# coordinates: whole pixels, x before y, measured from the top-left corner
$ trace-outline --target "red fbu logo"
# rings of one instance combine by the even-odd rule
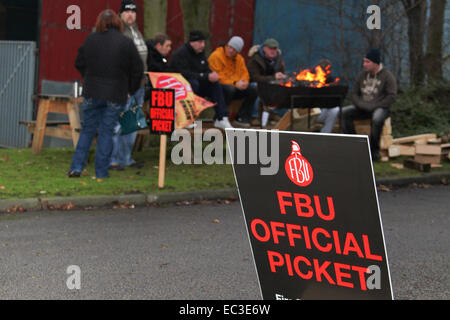
[[[291,151],[291,155],[286,159],[285,166],[285,170],[287,175],[292,182],[299,186],[304,187],[308,186],[312,182],[313,178],[313,170],[310,163],[302,156],[299,144],[292,140]]]
[[[158,78],[156,87],[158,88],[173,89],[175,90],[175,97],[177,101],[185,99],[187,97],[188,93],[192,91],[192,89],[187,83],[186,85],[174,77],[170,77],[165,75]]]

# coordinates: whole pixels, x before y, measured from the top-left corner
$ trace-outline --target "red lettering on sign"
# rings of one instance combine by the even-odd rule
[[[294,268],[297,274],[298,275],[302,278],[306,280],[308,280],[312,278],[313,277],[313,273],[310,269],[306,274],[300,271],[299,262],[303,262],[304,263],[308,266],[311,267],[311,264],[309,260],[302,256],[297,256],[294,260]]]
[[[181,100],[185,99],[188,95],[188,92],[193,90],[189,87],[188,87],[181,82],[177,79],[173,77],[165,76],[166,75],[159,77],[157,81],[156,88],[160,88],[175,89],[175,96],[176,100]]]
[[[350,288],[352,288],[355,286],[351,283],[345,282],[341,279],[344,278],[351,279],[351,274],[342,272],[341,268],[342,269],[349,270],[352,268],[349,265],[345,264],[338,263],[334,263],[336,277],[336,281],[337,285]]]
[[[266,242],[269,241],[270,237],[270,232],[269,228],[265,222],[259,219],[256,219],[252,221],[251,225],[251,229],[252,233],[257,240],[262,242]],[[264,232],[264,236],[261,236],[257,233],[256,228],[257,225],[261,225],[263,227],[265,234]]]
[[[314,210],[311,206],[311,200],[309,196],[302,194],[294,193],[294,199],[298,216],[300,216],[308,218],[312,217],[314,214]],[[305,213],[303,210],[304,207],[307,211]],[[305,201],[300,201],[300,199]]]
[[[323,235],[327,238],[331,238],[330,234],[325,230],[321,228],[317,228],[313,230],[312,235],[312,239],[314,244],[316,248],[323,252],[327,252],[331,251],[332,247],[332,243],[328,243],[325,247],[319,244],[318,240],[317,238],[319,233]]]
[[[362,237],[363,239],[363,243],[365,254],[366,259],[370,259],[378,261],[382,261],[382,257],[379,255],[375,255],[371,254],[371,253],[368,236],[367,235],[363,235]]]
[[[324,212],[321,205],[319,196],[315,195],[313,196],[314,200],[314,208],[312,205],[312,201],[310,197],[306,194],[294,193],[280,191],[276,191],[277,193],[277,197],[281,214],[286,214],[286,207],[292,207],[293,205],[292,201],[287,201],[288,198],[292,199],[293,196],[296,210],[296,214],[300,217],[310,218],[314,216],[314,213],[317,213],[317,216],[323,220],[328,221],[334,220],[335,216],[335,211],[333,199],[332,197],[327,197],[328,212],[326,215]]]
[[[366,291],[367,289],[366,285],[365,274],[367,270],[367,268],[356,266],[352,266],[352,270],[357,271],[359,275],[359,278],[361,290]]]
[[[285,258],[287,269],[289,276],[293,277],[291,276],[295,275],[293,273],[291,259],[289,254],[285,254]]]
[[[171,132],[172,130],[172,126],[173,122],[172,121],[160,120],[152,120],[152,131],[167,132]]]
[[[356,252],[357,254],[360,258],[364,258],[364,256],[353,234],[349,232],[347,234],[344,246],[343,254],[347,256],[350,251]]]
[[[284,201],[284,197],[292,197],[292,194],[288,192],[285,192],[277,191],[277,195],[280,208],[281,214],[286,214],[286,206],[291,206],[292,208],[292,202],[290,202]]]
[[[268,254],[269,264],[270,268],[272,273],[276,273],[276,268],[277,266],[280,267],[284,265],[284,260],[282,255],[277,252],[272,251],[268,251],[267,254]],[[277,261],[274,260],[275,256],[277,259]]]
[[[293,234],[293,230],[296,230],[301,231],[301,226],[297,225],[290,224],[286,224],[286,228],[288,236],[290,246],[295,247],[295,243],[294,240],[295,238],[300,239],[302,238],[300,234],[294,233]]]
[[[323,282],[324,280],[330,284],[348,288],[354,288],[359,281],[359,286],[362,291],[367,291],[365,275],[367,271],[367,268],[358,266],[326,261],[321,262],[317,259],[312,259],[312,264],[309,259],[303,256],[297,256],[294,258],[289,254],[284,254],[274,251],[267,251],[267,255],[270,269],[273,274],[279,272],[285,268],[288,275],[292,277],[292,276],[296,275],[305,280],[313,279],[318,282]],[[331,264],[334,269],[334,274],[327,271]]]
[[[324,215],[321,208],[319,196],[315,195],[314,198],[315,207],[318,215],[320,218],[326,221],[330,221],[334,219],[335,217],[335,212],[334,207],[333,198],[329,197],[327,197],[327,200],[329,211],[328,215]]]
[[[310,240],[309,231],[307,226],[303,226],[303,232],[305,239],[305,245],[307,249],[311,249],[311,244]]]
[[[335,284],[335,283],[327,271],[328,270],[326,270],[331,263],[330,261],[325,261],[321,266],[319,263],[317,259],[313,259],[315,274],[316,275],[316,279],[318,282],[322,282],[322,275],[325,277],[330,284]]]
[[[273,237],[274,241],[275,244],[279,244],[279,241],[278,236],[285,236],[286,234],[277,230],[277,227],[283,228],[284,227],[284,223],[274,222],[272,222],[270,223]]]
[[[340,241],[338,236],[338,232],[336,231],[332,231],[332,233],[335,245],[336,252],[337,254],[341,254],[341,250]]]
[[[171,91],[161,91],[153,90],[151,93],[151,105],[154,107],[164,107],[171,108],[173,105],[173,92]]]

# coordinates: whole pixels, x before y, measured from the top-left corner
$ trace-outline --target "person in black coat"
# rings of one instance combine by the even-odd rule
[[[157,33],[154,37],[146,42],[148,50],[147,63],[148,71],[153,72],[170,72],[168,60],[168,56],[171,50],[172,42],[169,37],[169,36],[163,33]]]
[[[79,177],[85,165],[92,140],[98,133],[97,148],[95,158],[95,172],[97,178],[108,178],[108,170],[112,149],[112,141],[113,131],[118,122],[120,112],[124,109],[129,94],[133,94],[140,86],[143,70],[143,63],[132,40],[121,34],[122,23],[114,11],[107,9],[98,16],[94,33],[89,35],[78,51],[78,55],[75,62],[75,66],[83,77],[83,92],[84,100],[82,104],[83,118],[82,129],[72,161],[68,177]]]
[[[191,84],[194,93],[202,97],[209,97],[212,102],[216,103],[215,108],[214,126],[223,129],[232,127],[228,119],[228,113],[222,87],[219,82],[219,75],[211,70],[204,52],[206,36],[201,31],[195,30],[190,32],[189,41],[174,52],[170,64],[171,71],[181,73],[186,80]]]

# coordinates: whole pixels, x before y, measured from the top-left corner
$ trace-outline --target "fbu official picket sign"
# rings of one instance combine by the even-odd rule
[[[236,145],[232,140],[246,141],[245,145],[240,144],[238,150],[229,150],[259,282],[262,298],[270,299],[393,299],[393,295],[377,194],[367,136],[235,129],[226,129],[228,146]],[[263,164],[238,162],[232,159],[250,159],[249,150],[255,151],[254,144],[271,143],[267,147],[273,153],[278,152],[279,168],[274,175],[261,175]],[[257,141],[250,141],[244,137],[253,137]],[[267,139],[267,134],[278,136]],[[237,155],[242,151],[246,155]]]

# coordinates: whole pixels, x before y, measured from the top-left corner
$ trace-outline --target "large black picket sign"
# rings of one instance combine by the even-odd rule
[[[271,151],[279,154],[279,169],[276,175],[261,175],[260,168],[268,165],[232,163],[263,299],[393,299],[387,256],[367,136],[331,135],[289,132],[269,132],[279,135],[279,148],[271,145]],[[246,135],[247,130],[227,129],[228,147],[232,136]],[[256,130],[258,139],[268,131]],[[241,151],[235,147],[233,155]],[[292,161],[285,167],[287,158]],[[244,152],[250,152],[247,145]]]

